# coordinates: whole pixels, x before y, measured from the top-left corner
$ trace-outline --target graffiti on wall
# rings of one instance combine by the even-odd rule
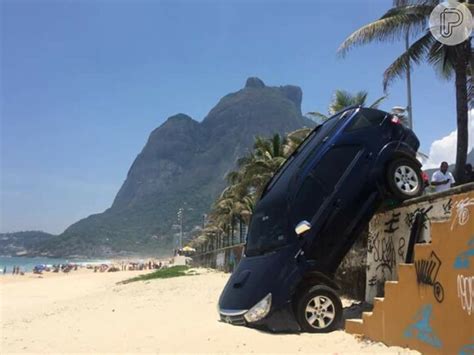
[[[461,355],[470,355],[474,354],[474,337],[472,340],[473,342],[469,344],[464,345],[459,349],[458,354]]]
[[[429,212],[433,209],[433,205],[431,205],[427,207],[419,207],[412,211],[406,213],[405,220],[405,222],[409,228],[412,228],[417,214],[421,214],[423,217],[422,219],[423,223],[423,227],[424,229],[428,229],[429,221]]]
[[[468,315],[474,314],[474,276],[469,276],[457,275],[457,294],[460,299],[462,309],[467,312]]]
[[[391,274],[396,264],[396,260],[395,249],[393,242],[393,240],[390,235],[385,236],[378,233],[370,239],[368,247],[372,250],[373,254],[373,258],[377,264],[377,270],[380,270],[383,274],[387,273],[389,275]]]
[[[408,242],[413,225],[417,214],[423,214],[423,225],[419,239],[422,242],[431,242],[431,223],[444,222],[450,219],[460,205],[452,201],[451,197],[443,197],[433,201],[428,201],[408,206],[401,207],[375,216],[369,226],[367,265],[366,301],[371,303],[375,297],[383,288],[384,281],[398,280],[396,264],[404,263],[407,252]],[[443,299],[442,287],[435,286],[434,291],[437,299]]]
[[[468,197],[464,199],[456,202],[455,203],[453,207],[455,208],[455,216],[452,221],[451,228],[452,231],[453,229],[456,224],[456,223],[461,226],[465,225],[469,220],[470,216],[469,208],[467,207],[474,205],[474,198],[470,198]]]
[[[449,198],[449,200],[442,204],[443,211],[444,215],[451,215],[452,207],[453,203],[451,198]]]
[[[444,298],[444,290],[440,282],[437,281],[438,274],[442,264],[441,260],[433,250],[428,259],[420,259],[415,262],[415,267],[417,279],[418,283],[433,286],[433,292],[435,297],[438,302],[442,302]]]
[[[432,304],[428,304],[423,306],[416,314],[414,318],[414,322],[408,326],[404,332],[404,336],[408,338],[415,338],[428,344],[436,348],[441,348],[442,344],[441,341],[432,328],[430,324],[432,316]]]
[[[453,267],[456,269],[468,269],[470,266],[470,262],[471,262],[470,258],[474,256],[474,237],[472,237],[468,243],[468,248],[463,252],[457,255],[455,259]]]

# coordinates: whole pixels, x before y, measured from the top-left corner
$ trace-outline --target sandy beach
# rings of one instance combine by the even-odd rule
[[[134,271],[110,273],[94,273],[87,269],[69,274],[48,274],[41,278],[30,273],[22,277],[6,276],[0,279],[1,325],[1,340],[0,353],[217,353],[357,353],[408,352],[408,350],[360,340],[340,330],[329,334],[273,334],[243,327],[232,326],[218,321],[216,305],[218,297],[229,275],[222,273],[201,269],[199,275],[138,282],[116,286],[117,282],[149,271]]]

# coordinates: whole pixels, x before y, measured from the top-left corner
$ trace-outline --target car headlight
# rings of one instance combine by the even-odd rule
[[[256,304],[246,313],[245,312],[244,318],[249,322],[255,322],[263,318],[269,313],[271,306],[272,296],[270,292],[268,295],[267,295],[260,301]]]

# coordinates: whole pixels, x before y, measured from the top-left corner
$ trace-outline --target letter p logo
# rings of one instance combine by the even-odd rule
[[[455,28],[460,26],[463,23],[464,17],[462,12],[456,8],[445,8],[440,14],[440,33],[444,38],[448,38],[452,36]]]
[[[429,23],[429,28],[431,33],[439,43],[451,46],[457,45],[467,40],[471,34],[473,29],[473,17],[466,3],[460,3],[454,0],[448,0],[437,5],[430,14]]]

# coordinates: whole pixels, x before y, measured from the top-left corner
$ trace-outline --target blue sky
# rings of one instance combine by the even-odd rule
[[[367,90],[372,100],[382,95],[382,72],[402,49],[402,43],[372,45],[355,49],[344,59],[336,57],[336,49],[346,36],[364,24],[379,17],[391,4],[391,0],[331,1],[275,0],[232,1],[84,0],[79,1],[1,0],[1,213],[0,232],[36,229],[57,233],[72,223],[92,213],[100,212],[110,206],[134,159],[145,143],[149,133],[171,115],[182,111],[200,122],[223,95],[240,89],[248,76],[258,76],[268,85],[296,84],[304,90],[303,111],[325,111],[335,89]],[[454,83],[439,80],[427,65],[415,68],[413,75],[413,98],[415,130],[422,143],[422,150],[428,152],[433,141],[447,135],[455,129]],[[395,105],[405,105],[405,82],[397,81],[390,89],[390,95],[382,108],[389,109]]]

